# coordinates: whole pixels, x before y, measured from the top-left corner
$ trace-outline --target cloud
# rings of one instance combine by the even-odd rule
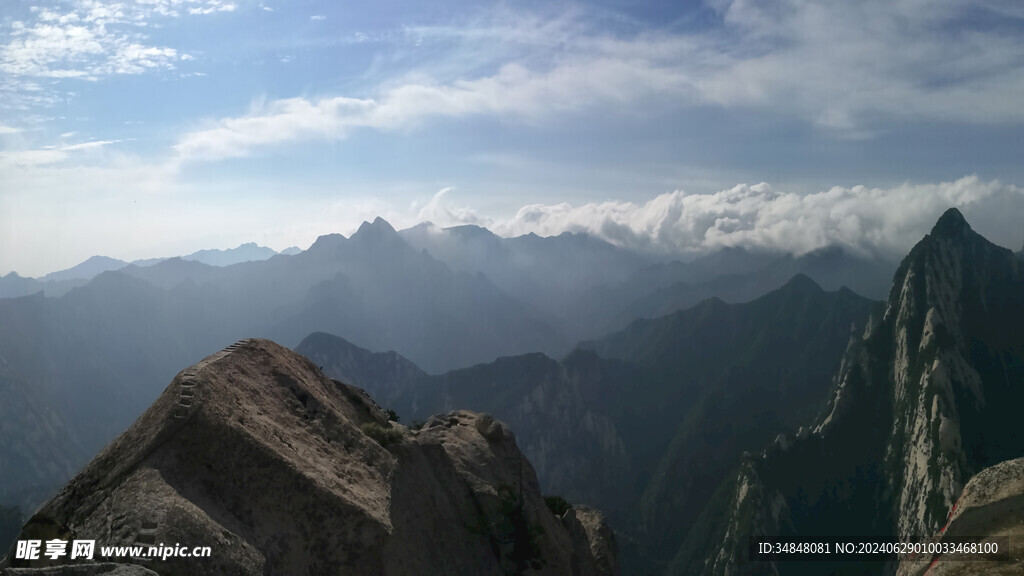
[[[467,207],[457,206],[447,201],[446,196],[454,188],[446,187],[440,190],[432,197],[430,201],[419,209],[416,214],[416,222],[430,222],[438,226],[446,227],[456,225],[470,224],[482,226],[486,226],[493,221],[482,216],[472,209]],[[417,205],[413,205],[414,211]]]
[[[204,14],[235,10],[236,4],[220,0],[141,0],[126,3],[101,0],[73,0],[60,10],[32,8],[28,19],[9,21],[6,31],[0,30],[0,36],[5,42],[0,47],[0,71],[7,77],[0,86],[0,91],[19,100],[21,107],[53,104],[57,100],[44,98],[35,93],[41,90],[38,79],[61,79],[70,78],[94,81],[113,75],[138,74],[151,70],[173,70],[177,62],[192,59],[191,55],[181,54],[173,47],[152,45],[147,36],[138,31],[154,19],[179,17],[183,9],[189,14]]]
[[[701,33],[612,32],[581,8],[550,19],[499,11],[461,26],[406,27],[408,40],[452,47],[407,74],[395,76],[370,89],[369,96],[329,96],[281,99],[239,117],[224,118],[183,135],[175,147],[181,156],[211,159],[249,155],[258,147],[309,139],[343,139],[357,128],[392,130],[415,128],[429,118],[460,118],[489,115],[506,121],[549,125],[573,114],[644,115],[710,107],[757,110],[796,117],[845,138],[868,138],[898,120],[973,123],[1024,123],[1024,109],[1012,95],[1024,93],[1024,45],[1017,40],[1024,29],[1022,18],[1003,26],[979,24],[977,14],[1018,14],[998,0],[980,6],[967,0],[946,0],[938,6],[924,6],[917,0],[873,1],[869,5],[779,0],[762,2],[712,1],[720,22]]]
[[[55,164],[66,160],[71,152],[88,152],[98,150],[108,145],[118,143],[122,140],[106,140],[104,141],[92,141],[60,146],[53,145],[36,149],[14,150],[6,150],[0,153],[0,165],[25,166],[34,166]]]
[[[1023,240],[1017,219],[1024,210],[1024,189],[994,181],[983,181],[976,176],[935,184],[905,184],[891,188],[837,187],[807,195],[779,191],[764,182],[753,186],[744,184],[710,194],[689,194],[680,190],[660,195],[644,203],[612,201],[574,205],[567,203],[525,205],[509,218],[488,218],[465,206],[450,206],[444,188],[420,212],[421,219],[434,220],[437,225],[479,224],[505,237],[532,233],[547,237],[567,231],[587,233],[623,247],[667,256],[696,255],[727,247],[739,247],[802,254],[828,246],[840,246],[863,256],[902,257],[934,224],[938,217],[950,206],[960,207],[978,230],[994,241],[1015,247]]]
[[[310,21],[322,21],[326,19],[326,16],[322,15],[314,15],[310,16]]]
[[[7,134],[12,134],[21,132],[21,129],[15,128],[4,124],[0,124],[0,135]]]
[[[488,114],[535,123],[554,113],[569,113],[586,108],[597,102],[626,103],[638,85],[651,92],[664,91],[676,80],[669,70],[653,67],[630,66],[624,62],[610,60],[590,63],[585,69],[571,63],[545,73],[535,73],[517,64],[504,65],[494,76],[442,85],[427,83],[407,83],[383,90],[378,98],[333,97],[314,100],[300,97],[273,101],[256,107],[245,116],[221,119],[204,128],[184,134],[173,147],[182,158],[211,160],[249,155],[258,147],[307,139],[337,140],[345,138],[356,128],[398,130],[412,128],[426,119],[437,117],[455,118]]]
[[[204,6],[188,8],[189,15],[205,15],[217,12],[229,12],[235,10],[236,4],[232,2],[222,2],[218,0],[209,0]]]

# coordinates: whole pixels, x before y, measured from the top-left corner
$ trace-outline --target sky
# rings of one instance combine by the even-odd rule
[[[429,220],[439,226],[474,223],[506,236],[584,231],[621,245],[681,258],[728,246],[759,247],[802,253],[835,243],[865,255],[899,256],[924,234],[947,207],[959,206],[977,231],[1016,251],[1024,239],[1024,5],[1017,0],[761,0],[542,2],[183,0],[5,0],[0,6],[0,272],[34,276],[69,267],[97,254],[129,260],[232,247],[251,240],[273,248],[308,247],[320,234],[353,232],[361,222],[381,215],[399,229]]]

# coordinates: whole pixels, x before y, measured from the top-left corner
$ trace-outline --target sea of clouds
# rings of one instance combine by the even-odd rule
[[[694,255],[729,247],[775,250],[799,255],[828,246],[840,246],[859,256],[894,258],[903,255],[929,231],[943,212],[952,206],[960,209],[975,229],[993,241],[1016,250],[1024,239],[1024,189],[995,180],[983,181],[976,176],[966,176],[955,181],[932,184],[905,184],[889,188],[839,187],[808,194],[780,191],[765,183],[753,185],[741,184],[714,193],[693,194],[678,190],[656,196],[647,202],[606,201],[574,205],[569,203],[525,205],[509,217],[487,217],[470,207],[452,202],[450,189],[442,189],[418,212],[418,219],[441,227],[475,223],[505,237],[534,233],[546,237],[564,232],[587,233],[626,248],[652,253]]]

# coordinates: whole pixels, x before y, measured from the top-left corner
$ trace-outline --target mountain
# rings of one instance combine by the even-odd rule
[[[237,275],[219,283],[232,293],[253,289],[246,287],[257,281],[266,287],[267,305],[292,302],[269,332],[284,342],[297,342],[314,330],[332,333],[371,349],[396,350],[429,372],[438,372],[489,360],[499,356],[534,351],[559,352],[570,345],[548,317],[497,288],[487,277],[454,270],[425,252],[414,249],[383,218],[364,224],[349,238],[333,235],[319,238],[307,251],[292,257],[272,259],[262,271],[252,263],[224,270]]]
[[[293,346],[313,331],[331,332],[368,347],[397,351],[433,373],[491,360],[499,356],[541,350],[556,353],[571,346],[538,312],[505,294],[484,277],[454,271],[432,257],[409,246],[384,220],[365,224],[353,237],[326,236],[302,253],[221,267],[175,258],[145,268],[133,265],[101,274],[60,297],[36,296],[0,299],[0,357],[7,363],[12,387],[29,389],[43,413],[22,416],[42,423],[54,418],[83,450],[68,450],[50,445],[37,447],[33,469],[53,471],[51,479],[36,484],[47,487],[67,481],[66,470],[78,468],[146,408],[180,367],[197,361],[207,352],[248,334],[273,338]],[[0,494],[25,494],[28,479],[0,466]],[[17,435],[8,443],[0,442],[0,461],[21,456]],[[34,507],[46,494],[35,489],[35,501],[0,499],[0,504]],[[57,444],[59,435],[41,434],[39,440]],[[19,399],[7,409],[28,405],[29,400]]]
[[[620,327],[637,318],[652,318],[688,308],[705,299],[715,297],[727,302],[748,302],[777,288],[796,275],[806,275],[827,290],[837,290],[844,287],[869,298],[884,299],[897,264],[880,260],[857,257],[838,247],[831,247],[803,255],[753,254],[736,248],[707,256],[690,264],[675,263],[643,271],[616,289],[614,299],[624,302],[609,326]]]
[[[502,358],[492,362],[433,376],[427,375],[406,359],[394,353],[373,353],[330,334],[310,334],[295,350],[323,367],[324,373],[340,379],[343,374],[363,384],[368,392],[415,427],[435,413],[449,411],[458,406],[500,414],[499,418],[517,423],[517,441],[537,469],[546,492],[593,504],[617,501],[617,486],[629,468],[628,457],[612,422],[605,415],[592,411],[597,396],[615,392],[620,383],[633,380],[637,373],[636,367],[613,361],[604,361],[589,353],[575,353],[561,363],[538,353]]]
[[[32,295],[38,292],[43,292],[50,296],[60,296],[77,287],[85,285],[90,280],[83,278],[73,278],[43,282],[37,279],[20,277],[14,271],[5,276],[0,278],[0,298],[15,298]]]
[[[90,280],[103,272],[121,270],[131,265],[137,268],[150,267],[175,258],[155,258],[134,260],[130,263],[103,256],[93,256],[83,262],[67,269],[47,274],[37,279],[20,277],[14,271],[0,278],[0,298],[8,298],[26,296],[42,290],[47,296],[60,297],[75,288],[85,285]],[[278,253],[269,248],[259,246],[254,243],[247,243],[233,249],[223,250],[203,250],[181,257],[181,260],[197,262],[212,266],[226,266],[242,262],[267,259]],[[296,254],[302,251],[298,247],[291,247],[281,254]]]
[[[27,510],[46,497],[75,472],[82,461],[88,458],[88,454],[51,407],[46,394],[35,386],[38,382],[27,382],[12,374],[7,361],[0,356],[0,417],[0,475],[3,479],[0,485],[0,502]],[[0,547],[10,543],[0,537]]]
[[[42,283],[33,278],[23,277],[19,276],[16,272],[11,272],[4,276],[0,276],[0,298],[13,298],[27,296],[43,290]]]
[[[126,262],[116,259],[103,256],[93,256],[85,261],[77,265],[67,269],[47,274],[38,279],[42,282],[52,282],[64,280],[79,279],[90,279],[103,272],[120,269],[128,264]]]
[[[752,564],[746,561],[747,537],[762,535],[862,535],[906,541],[926,541],[942,527],[969,480],[984,469],[1024,455],[1024,436],[1019,427],[1019,408],[1024,402],[1024,332],[1006,328],[1024,324],[1024,265],[1011,251],[994,245],[973,231],[958,211],[952,208],[940,218],[931,232],[914,247],[898,269],[887,302],[846,350],[830,401],[806,432],[750,457],[742,465],[729,494],[723,494],[704,541],[676,558],[677,573],[807,573],[809,569],[792,563]],[[889,564],[815,563],[815,573],[881,573],[895,568],[895,557]]]
[[[243,340],[179,373],[151,407],[26,522],[20,537],[97,538],[97,546],[154,546],[158,543],[216,546],[216,553],[200,559],[173,556],[160,561],[135,556],[108,560],[144,565],[159,574],[492,574],[617,575],[614,536],[599,512],[581,506],[554,511],[544,501],[533,468],[519,450],[510,428],[487,415],[457,410],[432,419],[419,430],[393,423],[363,390],[326,377],[310,361],[267,340]],[[7,564],[62,565],[47,574],[81,574],[66,556],[53,562],[17,560],[9,553]]]
[[[169,258],[163,257],[154,257],[156,258],[138,259],[134,260],[129,263],[131,264],[140,267],[152,266],[161,262]]]
[[[357,373],[372,393],[390,398],[385,404],[407,421],[425,420],[430,414],[458,406],[491,413],[516,428],[520,447],[535,465],[544,491],[604,509],[624,537],[623,566],[632,573],[655,570],[653,559],[671,557],[680,546],[708,498],[740,460],[742,451],[759,449],[780,434],[795,434],[798,425],[821,409],[854,324],[863,324],[873,303],[846,290],[825,292],[806,276],[797,276],[783,287],[749,304],[728,304],[712,300],[685,311],[654,320],[639,321],[624,330],[597,341],[583,343],[559,362],[540,353],[513,356],[435,376],[423,376],[393,356],[394,369],[381,368],[382,357],[326,335],[310,335],[296,350],[314,359],[329,375]]]
[[[511,238],[501,238],[483,227],[468,225],[441,229],[427,222],[399,232],[403,238],[417,250],[425,250],[455,270],[473,274],[483,274],[501,290],[541,312],[563,331],[571,341],[595,335],[604,328],[604,315],[617,304],[614,300],[605,300],[599,289],[604,286],[618,284],[651,262],[647,258],[584,233],[564,233],[557,236],[543,237],[532,234]]]
[[[256,243],[251,242],[242,244],[235,248],[223,250],[219,249],[210,249],[202,250],[180,257],[184,260],[194,261],[213,266],[227,266],[243,262],[265,260],[277,254],[273,249],[257,245]]]
[[[690,535],[694,522],[714,493],[739,462],[742,452],[758,450],[779,435],[794,435],[800,426],[821,409],[839,360],[855,326],[862,326],[874,303],[845,289],[827,293],[806,275],[796,275],[781,288],[747,304],[727,304],[714,298],[687,310],[652,320],[637,320],[624,330],[597,341],[580,344],[601,356],[639,363],[650,368],[658,377],[642,391],[646,405],[635,410],[649,420],[643,435],[661,439],[648,479],[638,498],[636,526],[646,534],[642,556],[667,562]]]
[[[296,246],[291,246],[279,252],[279,254],[284,255],[295,255],[302,252],[302,249]]]
[[[322,332],[316,332],[306,337],[295,349],[319,366],[324,372],[339,380],[364,389],[385,406],[392,406],[406,398],[416,394],[413,388],[421,384],[428,376],[416,364],[394,351],[375,353],[354,345],[340,337]]]

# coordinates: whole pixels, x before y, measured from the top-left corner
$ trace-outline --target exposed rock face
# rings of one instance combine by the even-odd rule
[[[1024,454],[1024,440],[1019,423],[1019,408],[1024,402],[1024,333],[1012,328],[1024,325],[1024,265],[1008,250],[994,245],[972,231],[960,213],[952,208],[908,255],[898,271],[884,311],[873,316],[862,337],[853,339],[844,357],[832,399],[807,436],[787,446],[777,443],[741,470],[736,485],[760,484],[756,491],[735,490],[731,501],[735,512],[721,533],[738,536],[720,541],[712,573],[790,573],[800,569],[792,563],[753,566],[745,563],[747,534],[852,535],[895,537],[901,541],[924,541],[941,527],[971,475],[989,466]],[[747,501],[745,494],[777,494],[793,513],[787,520],[773,516],[764,506],[775,500]],[[882,562],[864,570],[886,571]]]
[[[619,362],[603,361],[591,353],[575,353],[561,363],[538,353],[497,359],[493,362],[430,377],[407,360],[395,353],[372,353],[330,334],[316,333],[305,338],[296,350],[323,367],[324,373],[346,382],[352,381],[368,390],[382,405],[394,410],[407,422],[426,421],[434,414],[446,412],[458,407],[491,413],[512,424],[518,432],[517,444],[527,456],[542,480],[545,493],[561,495],[573,501],[599,504],[603,511],[613,514],[612,508],[626,496],[622,488],[632,482],[623,479],[629,467],[629,456],[622,439],[610,418],[595,406],[618,394],[622,382],[635,381],[636,370]]]
[[[1007,537],[1010,545],[1009,561],[1004,562],[978,562],[946,561],[940,556],[911,559],[902,559],[897,576],[932,576],[1015,575],[1024,574],[1024,457],[987,468],[972,478],[967,484],[942,530],[931,541],[958,541],[968,539],[987,542],[996,537]]]
[[[34,516],[23,529],[23,537],[42,526],[73,538],[95,539],[98,546],[175,544],[212,547],[210,558],[115,559],[120,562],[141,564],[159,574],[580,574],[616,574],[612,534],[600,520],[580,521],[586,542],[549,511],[541,497],[534,469],[518,449],[513,433],[492,418],[458,410],[432,420],[419,431],[388,423],[386,414],[360,389],[326,378],[308,359],[266,340],[245,340],[179,373],[155,403]]]
[[[590,555],[583,554],[579,556],[581,560],[580,567],[581,573],[592,573],[604,576],[612,576],[617,573],[616,567],[618,563],[618,552],[614,544],[614,535],[603,514],[591,508],[583,506],[576,506],[566,511],[562,517],[562,522],[569,531],[572,538],[574,549],[589,549]]]

